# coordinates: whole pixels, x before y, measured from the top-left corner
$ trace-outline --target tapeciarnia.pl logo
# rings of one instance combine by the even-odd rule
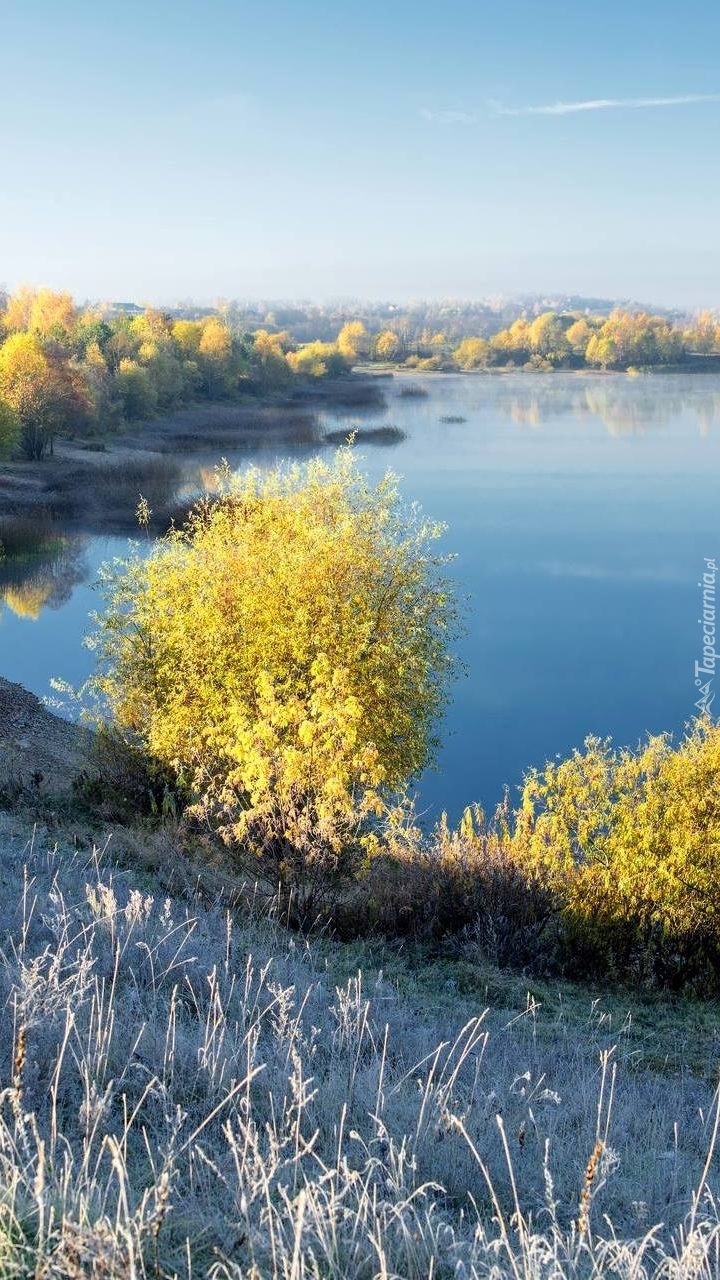
[[[716,693],[710,688],[716,672],[716,662],[719,656],[715,649],[716,628],[715,624],[716,608],[716,595],[715,584],[717,569],[715,560],[705,558],[705,570],[702,581],[697,584],[702,589],[702,617],[697,620],[703,629],[703,663],[695,662],[695,684],[700,692],[700,699],[694,704],[701,714],[709,712]]]

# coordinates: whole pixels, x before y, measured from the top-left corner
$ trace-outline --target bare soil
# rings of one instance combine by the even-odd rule
[[[41,796],[58,797],[71,794],[73,780],[89,763],[92,734],[90,730],[64,720],[50,712],[37,697],[20,685],[12,683],[0,677],[0,792],[11,794],[20,791]]]

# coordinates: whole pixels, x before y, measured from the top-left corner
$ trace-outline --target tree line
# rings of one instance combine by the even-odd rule
[[[533,317],[521,315],[496,332],[458,337],[456,319],[445,328],[414,327],[404,321],[376,328],[360,319],[345,319],[333,339],[301,341],[292,328],[278,328],[279,315],[268,314],[266,327],[245,329],[232,306],[189,316],[151,308],[114,310],[77,306],[68,293],[24,288],[5,298],[0,314],[0,451],[20,450],[30,460],[52,451],[55,436],[110,431],[195,402],[225,400],[287,388],[296,381],[341,376],[357,364],[399,366],[420,371],[468,371],[487,368],[591,368],[615,370],[669,366],[704,367],[720,356],[720,324],[709,311],[685,321],[639,311],[616,309],[607,315],[549,310]]]
[[[443,331],[431,332],[428,328],[410,342],[395,329],[386,328],[367,343],[373,360],[404,365],[419,370],[471,370],[496,367],[512,367],[536,369],[565,368],[589,368],[623,370],[681,364],[702,357],[720,356],[720,323],[708,312],[703,312],[689,323],[675,322],[663,316],[617,309],[606,316],[597,316],[547,311],[533,318],[519,317],[508,326],[489,336],[466,336],[456,343]]]
[[[195,402],[225,400],[287,387],[298,379],[342,375],[350,367],[335,343],[314,342],[299,348],[288,332],[236,332],[219,313],[187,320],[150,307],[140,314],[105,315],[100,309],[77,307],[70,294],[24,288],[7,298],[0,314],[0,448],[6,453],[18,448],[27,459],[39,460],[52,449],[55,436],[110,431]]]

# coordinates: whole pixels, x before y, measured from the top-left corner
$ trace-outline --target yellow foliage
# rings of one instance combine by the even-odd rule
[[[463,339],[453,353],[457,365],[464,370],[471,370],[485,365],[487,361],[489,345],[485,339],[473,337]]]
[[[565,337],[573,353],[584,358],[593,331],[585,318],[581,317],[572,323],[565,333]]]
[[[516,851],[526,866],[559,893],[566,906],[578,919],[643,920],[678,938],[720,937],[720,725],[706,719],[697,721],[675,749],[667,735],[652,737],[639,751],[613,750],[608,742],[589,738],[584,750],[527,777],[513,839]]]
[[[30,314],[29,329],[44,336],[51,336],[57,332],[70,333],[77,319],[77,312],[70,293],[57,293],[43,288],[35,295]]]
[[[201,354],[211,359],[224,360],[230,357],[232,344],[230,332],[226,325],[216,318],[212,317],[203,323],[203,327],[198,349]]]
[[[399,355],[402,348],[402,344],[398,335],[392,330],[388,329],[380,333],[375,340],[375,357],[380,360],[390,361],[396,359]]]
[[[69,333],[77,320],[77,312],[70,293],[56,293],[47,289],[36,290],[25,285],[9,298],[4,317],[4,324],[7,332],[33,332],[45,337],[51,336],[58,331]]]
[[[341,449],[334,462],[224,479],[220,496],[202,503],[183,530],[171,531],[145,560],[130,560],[121,574],[109,574],[108,608],[98,638],[101,666],[97,682],[119,727],[189,781],[197,800],[230,838],[269,856],[280,877],[293,856],[334,868],[350,847],[359,848],[367,823],[393,792],[424,767],[433,751],[432,731],[450,669],[446,646],[455,611],[441,567],[445,560],[430,547],[440,528],[400,513],[393,477],[370,489],[356,472],[351,451]]]
[[[7,339],[0,349],[0,391],[14,412],[22,413],[27,404],[34,402],[38,387],[46,376],[47,360],[38,341],[34,336],[24,333],[16,333]]]
[[[367,356],[369,349],[369,336],[365,325],[360,321],[352,321],[345,324],[339,332],[337,340],[337,348],[341,355],[350,362],[354,362],[361,356]]]
[[[38,620],[43,608],[52,594],[55,585],[51,578],[35,578],[19,585],[5,587],[2,592],[2,598],[10,609],[19,617],[34,621]]]
[[[294,373],[311,377],[323,377],[329,374],[337,374],[343,372],[348,368],[346,358],[340,353],[336,344],[317,341],[303,345],[298,351],[289,353],[287,357],[288,365]]]
[[[203,334],[203,326],[201,321],[177,320],[172,327],[172,337],[186,357],[196,357]]]

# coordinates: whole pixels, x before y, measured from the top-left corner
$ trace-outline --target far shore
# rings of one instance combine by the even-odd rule
[[[619,368],[583,366],[578,368],[562,366],[531,367],[527,365],[485,365],[470,369],[454,368],[435,369],[407,367],[403,364],[392,363],[355,366],[355,371],[374,377],[398,376],[407,378],[449,376],[474,377],[505,377],[515,375],[545,375],[560,374],[579,378],[592,377],[648,377],[669,375],[720,375],[720,356],[706,356],[692,356],[681,362],[670,364]]]

